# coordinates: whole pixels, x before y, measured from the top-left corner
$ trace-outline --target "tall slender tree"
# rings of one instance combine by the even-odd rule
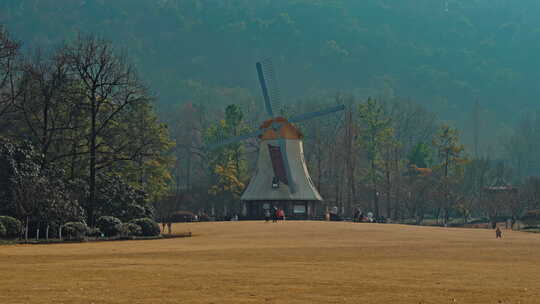
[[[17,98],[21,92],[19,85],[21,84],[20,77],[20,43],[12,38],[7,30],[0,24],[0,130],[4,131],[9,128],[10,122],[11,121],[5,118],[14,111],[14,108]]]
[[[361,130],[360,131],[359,144],[366,152],[369,164],[367,178],[372,189],[373,205],[374,214],[377,219],[380,215],[379,197],[380,193],[378,187],[381,178],[380,171],[380,162],[382,155],[383,147],[384,143],[389,142],[392,136],[393,130],[391,126],[391,120],[386,114],[384,105],[382,102],[369,98],[366,102],[360,103],[358,113],[359,113]]]
[[[109,128],[115,124],[117,119],[130,105],[147,102],[149,95],[145,87],[138,78],[134,69],[127,61],[126,56],[117,52],[109,41],[91,35],[85,36],[81,35],[73,42],[65,45],[63,52],[64,60],[67,65],[69,75],[78,81],[78,87],[80,91],[80,98],[77,102],[84,112],[82,118],[90,122],[86,135],[88,142],[87,151],[89,158],[88,170],[89,196],[86,206],[90,225],[95,223],[96,179],[100,154],[104,146],[104,138]]]
[[[463,166],[467,161],[465,154],[464,146],[459,143],[459,135],[458,130],[447,125],[442,125],[433,141],[433,145],[437,149],[438,161],[436,168],[440,179],[439,191],[439,203],[438,210],[442,211],[443,219],[443,224],[447,224],[450,216],[450,212],[454,206],[459,200],[463,199],[462,194],[456,190],[463,176]]]

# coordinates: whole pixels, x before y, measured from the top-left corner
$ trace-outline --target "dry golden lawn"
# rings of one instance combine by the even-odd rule
[[[275,224],[259,222],[178,223],[174,228],[177,232],[191,230],[195,235],[191,238],[70,244],[0,246],[0,303],[250,303],[540,303],[540,235],[508,231],[503,231],[503,240],[496,240],[494,231],[479,229],[440,228],[379,224],[324,222],[288,222]]]

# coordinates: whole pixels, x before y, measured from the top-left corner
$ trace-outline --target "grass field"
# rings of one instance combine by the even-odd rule
[[[42,245],[12,245],[0,246],[0,303],[248,303],[540,303],[540,234],[503,231],[503,239],[497,240],[493,231],[480,229],[441,228],[380,224],[333,222],[289,222],[276,224],[260,222],[179,223],[173,227],[178,232],[190,230],[195,234],[191,238],[93,243]]]

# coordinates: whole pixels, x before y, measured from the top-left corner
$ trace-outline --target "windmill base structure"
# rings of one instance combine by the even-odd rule
[[[291,201],[281,200],[279,201],[244,201],[247,212],[245,218],[249,220],[254,220],[263,219],[266,208],[272,210],[274,207],[283,209],[288,220],[310,220],[319,218],[318,214],[320,209],[320,201]]]
[[[279,117],[264,122],[260,129],[264,129],[269,125],[276,122],[284,124],[279,130],[269,128],[260,136],[261,140],[257,164],[257,168],[241,198],[246,207],[247,217],[252,219],[263,218],[266,209],[280,208],[284,210],[287,217],[297,219],[310,219],[315,217],[319,208],[322,198],[313,183],[308,171],[304,157],[302,135],[293,125],[287,122],[284,118]],[[283,164],[288,162],[288,174]]]

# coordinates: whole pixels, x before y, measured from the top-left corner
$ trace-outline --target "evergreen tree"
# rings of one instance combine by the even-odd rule
[[[462,179],[463,179],[464,165],[468,162],[463,145],[459,143],[459,134],[457,130],[447,125],[442,125],[438,133],[433,140],[433,147],[437,150],[438,162],[435,167],[437,173],[439,178],[438,197],[437,215],[442,212],[443,225],[446,225],[450,217],[450,212],[458,203],[464,199],[463,193],[458,189]]]

